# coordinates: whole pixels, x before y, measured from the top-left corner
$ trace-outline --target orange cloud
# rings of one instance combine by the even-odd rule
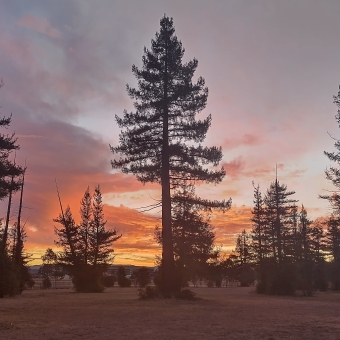
[[[252,228],[250,220],[252,216],[251,211],[252,207],[242,206],[232,206],[232,208],[225,213],[214,213],[211,219],[211,224],[215,227],[216,237],[216,244],[221,245],[225,248],[232,250],[235,246],[235,242],[237,234],[241,233],[244,229],[248,231]]]
[[[101,184],[102,194],[109,194],[138,193],[149,189],[154,190],[157,186],[149,184],[144,185],[136,180],[134,176],[120,173],[112,173],[110,162],[112,155],[107,144],[101,140],[94,137],[84,129],[57,121],[47,121],[37,124],[33,124],[23,118],[16,126],[20,132],[18,142],[21,146],[21,150],[17,154],[17,162],[23,165],[28,153],[27,164],[28,168],[25,180],[24,195],[24,207],[22,215],[23,221],[27,221],[26,225],[27,237],[27,251],[33,253],[35,260],[39,262],[40,257],[47,247],[54,247],[53,218],[57,217],[60,211],[55,184],[55,177],[57,179],[63,206],[70,205],[72,211],[76,221],[78,221],[79,203],[88,185],[93,190],[96,185]],[[159,251],[153,240],[153,230],[158,221],[154,218],[123,206],[115,207],[105,204],[105,213],[108,219],[108,226],[116,229],[124,235],[117,246],[120,252],[126,254],[145,254],[152,257]],[[15,223],[19,196],[15,194],[13,204],[13,216],[11,223]],[[2,216],[6,210],[7,200],[1,202]]]
[[[161,248],[155,241],[153,236],[155,227],[160,222],[156,218],[145,214],[139,213],[135,210],[123,206],[117,207],[111,206],[104,204],[104,213],[107,219],[107,228],[116,230],[122,237],[114,243],[113,248],[114,248],[115,262],[122,263],[128,263],[127,260],[134,263],[145,262],[150,265],[154,265],[155,256],[161,254]],[[41,258],[47,247],[51,247],[56,251],[60,250],[54,244],[55,237],[53,225],[57,225],[51,219],[45,228],[36,229],[28,222],[26,228],[28,236],[28,242],[26,246],[27,253],[33,254],[33,264],[37,264],[41,263]],[[76,222],[79,222],[79,216],[78,212],[79,206],[79,202],[72,211]],[[54,218],[59,214],[57,207],[55,207]],[[80,195],[77,200],[80,201],[81,197]]]

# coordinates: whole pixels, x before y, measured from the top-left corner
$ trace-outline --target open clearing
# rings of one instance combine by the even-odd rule
[[[319,339],[340,339],[340,293],[319,293],[313,298],[265,296],[255,294],[253,288],[196,288],[192,289],[203,299],[196,301],[160,300],[141,301],[137,299],[137,289],[113,287],[100,294],[85,294],[75,293],[71,290],[39,290],[25,291],[21,296],[14,298],[0,299],[0,339],[13,340],[24,340],[115,339],[228,339]]]

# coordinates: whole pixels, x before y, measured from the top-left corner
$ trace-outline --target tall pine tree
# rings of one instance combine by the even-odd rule
[[[123,119],[116,116],[116,121],[121,129],[120,140],[118,147],[111,147],[111,151],[115,154],[120,154],[119,158],[112,161],[113,168],[120,169],[125,173],[133,173],[141,183],[154,182],[161,184],[162,190],[162,238],[163,242],[162,261],[162,289],[165,296],[169,296],[176,286],[174,279],[174,257],[172,235],[171,210],[171,190],[181,185],[185,182],[194,183],[198,181],[217,183],[221,181],[225,175],[224,168],[216,171],[203,167],[209,163],[217,167],[222,157],[221,148],[213,147],[203,147],[200,143],[204,141],[206,134],[211,123],[211,115],[203,120],[195,120],[196,114],[204,109],[207,101],[208,91],[203,78],[199,77],[195,84],[192,79],[198,64],[196,58],[183,64],[184,49],[180,41],[176,37],[172,19],[165,16],[160,21],[160,31],[151,43],[151,49],[144,48],[143,65],[141,69],[133,65],[132,70],[138,81],[138,88],[127,87],[129,96],[134,100],[135,112],[129,113],[125,111]],[[231,201],[223,202],[225,209],[230,207]]]
[[[252,217],[251,219],[253,228],[251,232],[252,238],[252,250],[254,254],[256,262],[260,265],[262,265],[264,259],[267,255],[269,251],[268,246],[268,235],[266,232],[266,225],[264,201],[260,189],[259,184],[256,188],[253,182],[254,190],[254,197],[253,204],[254,202],[254,207],[251,212],[252,212]]]
[[[326,239],[327,247],[333,260],[333,264],[334,272],[332,276],[335,278],[333,284],[337,290],[340,290],[340,231],[340,173],[340,140],[334,138],[335,140],[334,146],[336,150],[335,152],[323,152],[333,164],[329,168],[325,170],[326,178],[332,183],[335,188],[335,192],[330,195],[321,195],[320,197],[329,201],[332,209],[332,215],[328,222],[328,229],[326,235]],[[338,95],[333,97],[334,101],[338,108],[335,118],[340,128],[340,85]]]
[[[268,225],[270,229],[271,246],[272,250],[272,256],[275,263],[282,264],[289,252],[289,246],[286,241],[289,234],[289,216],[297,200],[288,198],[296,192],[292,191],[287,191],[287,186],[284,184],[280,184],[277,179],[271,183],[269,189],[268,189],[264,199],[266,206],[266,217]]]

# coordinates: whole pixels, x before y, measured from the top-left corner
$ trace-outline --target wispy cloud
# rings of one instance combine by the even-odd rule
[[[51,38],[60,38],[61,36],[61,32],[57,29],[51,26],[51,25],[46,18],[40,17],[35,16],[31,14],[26,14],[26,15],[19,19],[17,23],[21,26],[27,28],[45,35],[50,37]]]

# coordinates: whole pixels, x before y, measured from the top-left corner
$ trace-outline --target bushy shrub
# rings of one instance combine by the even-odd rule
[[[113,287],[116,280],[116,277],[114,276],[103,276],[102,279],[102,283],[104,287]]]
[[[189,289],[188,288],[184,288],[179,292],[175,293],[174,296],[176,299],[185,300],[196,300],[195,293]]]
[[[51,281],[49,277],[45,277],[42,282],[42,287],[43,289],[47,289],[51,288],[52,284],[51,285]]]
[[[131,285],[131,280],[129,280],[129,279],[125,277],[120,280],[118,280],[118,282],[119,286],[124,288],[125,287],[130,287]]]
[[[221,288],[222,284],[222,279],[216,279],[215,282],[215,287],[220,288]]]
[[[180,268],[176,266],[172,277],[174,290],[178,292],[181,290],[182,286],[182,278],[180,270]],[[157,287],[160,292],[162,292],[163,291],[162,286],[162,266],[159,266],[155,276],[154,277],[154,283]],[[164,298],[169,298],[172,297],[165,293]]]
[[[20,281],[17,268],[8,256],[6,251],[2,247],[1,242],[0,245],[0,298],[7,296],[12,296],[20,294]]]
[[[292,264],[277,266],[279,265],[268,265],[265,270],[263,270],[260,276],[256,289],[258,293],[277,295],[294,295],[297,288],[297,283],[296,266]]]
[[[147,267],[140,267],[137,274],[137,280],[140,287],[143,288],[147,286],[150,282],[150,278],[149,274],[148,269]]]
[[[125,268],[123,267],[119,267],[118,270],[118,285],[121,287],[130,287],[131,285],[131,279],[130,281],[127,277],[126,279]]]
[[[252,268],[248,266],[244,266],[244,267],[240,269],[240,271],[238,275],[238,279],[240,282],[241,287],[248,287],[254,284],[256,277],[256,273],[253,268]]]
[[[315,295],[316,291],[314,280],[314,270],[315,264],[311,261],[301,261],[297,267],[296,288],[297,291],[300,291],[303,296],[311,296]]]
[[[147,286],[144,288],[140,288],[138,291],[138,295],[140,299],[153,299],[158,298],[160,297],[160,293],[157,287]]]
[[[207,287],[209,288],[213,288],[214,286],[214,282],[212,280],[208,280],[207,283]]]
[[[73,273],[72,281],[77,292],[96,293],[103,292],[105,288],[102,282],[102,275],[101,271],[91,266],[84,266]]]
[[[32,289],[34,287],[35,283],[35,282],[31,277],[26,283],[27,290],[28,289]]]

